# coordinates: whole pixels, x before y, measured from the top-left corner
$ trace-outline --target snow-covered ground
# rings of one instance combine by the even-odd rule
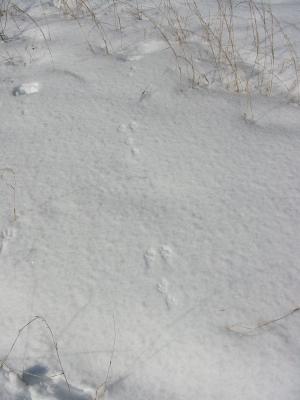
[[[18,1],[7,19],[1,17],[3,32],[0,48],[0,113],[0,367],[0,400],[101,400],[299,400],[300,396],[300,245],[300,112],[297,100],[297,76],[293,75],[287,42],[276,48],[278,77],[274,78],[272,96],[263,96],[251,81],[251,93],[235,93],[228,83],[214,78],[217,69],[207,56],[208,50],[195,31],[186,36],[187,52],[201,46],[194,64],[202,69],[196,83],[191,74],[191,65],[173,55],[179,44],[165,39],[162,3],[110,2],[86,3],[91,11],[76,10],[77,19],[72,18],[61,2]],[[274,37],[286,35],[295,52],[300,50],[300,3],[296,0],[271,0],[273,13],[282,23],[274,28]],[[237,41],[244,39],[248,11],[240,6],[236,20]],[[216,1],[199,2],[205,15],[214,15]],[[174,3],[188,28],[191,16],[186,14],[185,2]],[[241,68],[246,77],[245,67],[254,57],[245,46]],[[41,317],[24,327],[35,316]]]

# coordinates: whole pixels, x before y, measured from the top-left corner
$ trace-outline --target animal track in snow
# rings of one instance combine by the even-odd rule
[[[125,143],[130,146],[133,146],[134,142],[132,137],[127,137],[129,138],[125,139]]]
[[[155,280],[158,278],[158,283],[155,284],[156,289],[161,295],[168,309],[177,304],[177,298],[172,294],[173,290],[170,290],[170,283],[165,277],[159,278],[163,274],[173,272],[168,267],[172,265],[173,252],[172,248],[167,245],[163,245],[156,249],[153,247],[148,248],[144,254],[144,259],[146,267],[146,271],[150,273]]]
[[[118,130],[120,132],[129,134],[128,133],[129,131],[134,132],[138,129],[138,123],[136,121],[132,120],[132,121],[127,124],[127,125],[123,123],[119,125]]]
[[[135,145],[134,140],[130,133],[131,132],[132,133],[136,132],[137,128],[138,128],[138,124],[137,122],[133,120],[128,125],[124,124],[122,124],[118,127],[118,131],[126,135],[125,142],[130,148],[131,155],[134,157],[136,157],[140,154],[140,150]]]
[[[127,132],[127,128],[126,124],[120,124],[118,128],[118,131],[122,133],[126,133]]]
[[[174,253],[171,247],[167,245],[162,245],[156,250],[157,249],[151,247],[145,252],[144,257],[147,266],[149,267],[149,264],[153,263],[158,254],[159,254],[162,260],[166,262],[169,266],[171,266],[172,260]]]
[[[132,147],[131,150],[132,155],[134,156],[138,156],[140,154],[140,150],[138,148],[134,147]]]
[[[157,285],[157,289],[160,293],[165,294],[168,292],[169,284],[169,283],[166,278],[162,278],[162,280]]]
[[[146,252],[145,251],[144,258],[147,269],[151,268],[153,263],[154,263],[157,253],[157,252],[154,248],[149,248]]]
[[[0,254],[1,254],[6,251],[8,244],[8,242],[16,236],[16,232],[15,228],[11,227],[6,227],[0,234]]]
[[[131,121],[128,126],[131,131],[134,132],[135,132],[138,127],[138,123],[135,121]]]
[[[170,285],[167,279],[166,278],[162,278],[160,282],[158,283],[156,287],[158,292],[162,295],[165,302],[168,308],[171,308],[171,306],[177,303],[176,298],[170,294],[169,289]]]
[[[161,256],[164,260],[165,261],[169,263],[171,260],[173,255],[173,251],[169,246],[165,245],[164,245],[160,247],[159,251]]]

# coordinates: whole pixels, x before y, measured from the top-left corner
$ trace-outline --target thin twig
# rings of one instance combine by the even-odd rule
[[[8,352],[5,357],[1,360],[0,361],[0,368],[3,368],[4,365],[9,368],[7,364],[7,361],[22,333],[25,329],[33,323],[39,320],[39,321],[43,322],[47,329],[49,330],[56,354],[61,370],[60,374],[55,374],[55,376],[59,375],[63,375],[65,381],[67,385],[69,392],[71,391],[69,383],[65,372],[62,364],[58,349],[58,345],[53,333],[53,332],[50,326],[45,318],[40,316],[34,316],[32,319],[19,329],[18,333],[15,338]]]
[[[105,378],[104,382],[99,385],[96,390],[95,399],[95,400],[99,400],[104,398],[104,395],[107,389],[107,386],[111,371],[113,358],[115,353],[116,339],[116,323],[114,313],[113,315],[114,337],[113,344],[110,357],[109,364],[107,370],[106,378]]]
[[[257,324],[256,326],[250,327],[245,326],[241,325],[234,325],[226,328],[229,330],[236,333],[244,333],[240,331],[240,328],[243,329],[247,330],[249,333],[275,323],[280,321],[290,316],[298,311],[300,311],[300,307],[296,307],[289,312],[277,318],[261,323]]]

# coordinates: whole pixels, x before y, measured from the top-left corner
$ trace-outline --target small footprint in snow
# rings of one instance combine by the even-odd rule
[[[170,285],[166,278],[162,278],[162,280],[156,285],[158,292],[162,295],[165,302],[168,308],[171,308],[172,305],[176,305],[177,302],[175,297],[173,296],[169,293],[169,289]]]
[[[144,259],[146,267],[146,271],[151,273],[153,276],[172,272],[168,267],[172,265],[172,260],[174,253],[171,247],[167,245],[162,245],[157,249],[150,247],[144,254]],[[160,281],[156,285],[156,289],[161,295],[168,309],[177,304],[177,298],[172,294],[173,290],[170,290],[170,284],[168,280],[163,276]]]
[[[118,130],[120,132],[124,133],[128,133],[128,131],[134,132],[136,131],[138,127],[138,123],[134,120],[127,124],[127,125],[122,123],[122,124],[119,125]]]
[[[138,127],[138,123],[135,121],[131,121],[128,126],[131,131],[134,132],[136,131]]]
[[[16,236],[16,231],[15,229],[11,227],[7,227],[7,228],[3,230],[0,234],[0,254],[1,254],[6,251],[8,244],[8,242]]]
[[[132,137],[129,137],[125,139],[125,143],[130,146],[133,146],[134,142]]]
[[[157,253],[155,249],[154,248],[150,248],[145,252],[144,257],[144,258],[147,269],[149,269],[153,266],[152,265],[154,262],[157,255]]]
[[[174,253],[171,247],[167,245],[161,245],[158,250],[155,249],[151,247],[145,252],[144,257],[147,267],[148,267],[154,262],[156,257],[158,253],[159,254],[162,260],[170,266],[171,266],[171,264]]]
[[[157,290],[162,294],[166,295],[168,293],[169,283],[166,278],[162,278],[162,280],[157,285]]]
[[[133,133],[138,129],[138,123],[135,121],[131,121],[128,125],[124,124],[122,124],[118,127],[118,131],[126,135],[125,142],[130,148],[131,153],[133,157],[137,157],[140,153],[140,150],[135,146],[134,141],[134,140],[131,135],[130,132]]]
[[[138,148],[134,147],[132,147],[131,150],[132,155],[134,156],[138,156],[140,154],[140,150]]]
[[[168,262],[168,264],[171,260],[173,255],[173,253],[172,249],[168,246],[166,245],[162,245],[159,250],[160,254],[164,261]]]
[[[120,126],[119,124],[118,131],[122,133],[126,133],[127,131],[127,126],[125,124],[121,124]]]

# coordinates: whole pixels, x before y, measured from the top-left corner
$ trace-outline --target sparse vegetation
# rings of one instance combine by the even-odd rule
[[[137,0],[135,4],[125,0],[113,0],[95,12],[87,0],[61,0],[55,3],[64,15],[74,19],[82,31],[91,51],[96,51],[83,27],[82,20],[84,16],[90,18],[102,41],[106,55],[115,52],[109,37],[114,30],[122,35],[126,30],[126,23],[121,20],[129,15],[141,21],[144,20],[145,30],[152,28],[160,35],[172,52],[180,76],[186,75],[191,81],[193,87],[204,85],[211,87],[221,85],[228,90],[246,94],[248,97],[257,92],[269,97],[274,91],[274,84],[286,93],[290,99],[300,102],[299,71],[299,60],[293,45],[279,20],[274,14],[270,5],[252,0],[237,2],[230,0],[214,0],[209,9],[205,8],[201,1],[189,0],[180,8],[171,0],[163,0],[159,6],[145,8]],[[28,13],[13,3],[3,0],[0,9],[0,33],[2,41],[8,39],[6,31],[9,18],[13,18],[17,25],[17,14],[27,17],[42,34],[51,55],[51,46],[40,24]],[[242,17],[243,34],[238,33]],[[240,10],[244,12],[240,18]],[[245,12],[249,16],[245,19]],[[111,17],[113,26],[109,22]]]
[[[216,84],[221,84],[229,90],[248,95],[257,92],[269,96],[273,93],[274,81],[292,98],[299,102],[299,63],[297,55],[292,43],[282,27],[279,20],[274,14],[270,6],[251,0],[240,3],[235,3],[231,0],[216,0],[209,11],[202,9],[201,3],[194,0],[187,1],[185,8],[178,10],[171,0],[165,0],[161,6],[162,16],[160,24],[145,12],[143,14],[159,32],[173,52],[180,73],[185,70],[191,78],[193,86],[201,84],[212,86]],[[249,17],[243,21],[245,34],[238,35],[239,13],[239,7],[246,8]],[[285,53],[284,63],[281,56],[277,58],[277,49]],[[285,80],[286,75],[290,81]]]
[[[26,383],[32,380],[36,383],[43,379],[53,379],[59,376],[63,377],[69,393],[71,393],[72,389],[63,366],[58,346],[58,344],[51,326],[45,318],[41,316],[35,316],[19,329],[17,334],[13,341],[9,350],[5,356],[0,361],[0,369],[4,368],[10,372],[15,373],[19,379]],[[42,375],[35,372],[35,368],[25,369],[16,369],[9,364],[9,359],[22,335],[31,325],[37,323],[41,323],[49,333],[53,348],[55,353],[59,368],[59,371],[47,376],[48,369],[43,368]],[[116,342],[116,327],[115,318],[113,317],[114,334],[113,339],[113,344],[109,362],[105,379],[95,390],[95,400],[100,400],[104,399],[111,372],[113,357],[114,357]]]

